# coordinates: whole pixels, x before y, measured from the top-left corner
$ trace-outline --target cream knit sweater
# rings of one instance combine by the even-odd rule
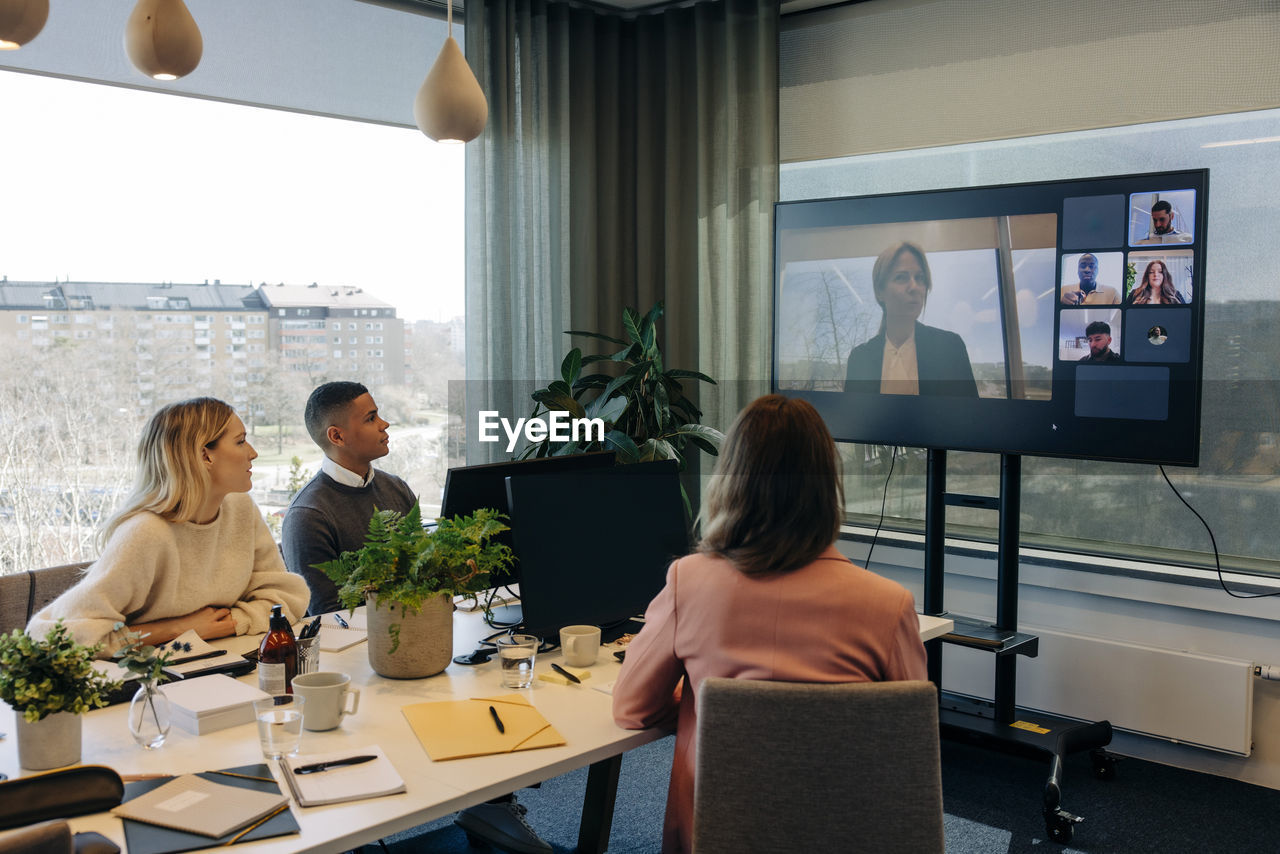
[[[280,553],[254,501],[244,492],[226,496],[215,521],[205,524],[168,522],[154,513],[142,512],[126,520],[114,533],[97,561],[88,569],[84,578],[35,615],[27,626],[28,634],[41,638],[60,617],[78,642],[89,645],[106,642],[100,657],[109,657],[122,645],[122,632],[113,632],[115,622],[131,624],[186,615],[206,606],[230,607],[238,634],[266,632],[272,605],[279,603],[292,622],[303,617],[310,595],[303,579],[286,571]]]

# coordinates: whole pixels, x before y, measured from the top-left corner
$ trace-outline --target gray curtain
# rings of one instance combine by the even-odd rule
[[[722,383],[700,394],[705,423],[723,430],[741,406],[768,388],[772,262],[772,206],[777,197],[777,0],[720,0],[629,17],[545,0],[476,0],[466,5],[466,53],[490,102],[489,126],[468,151],[467,428],[472,437],[478,409],[495,409],[512,418],[533,409],[527,393],[559,375],[560,358],[575,343],[594,353],[591,343],[562,334],[571,327],[620,335],[623,306],[645,311],[659,298],[667,305],[661,339],[668,366],[701,370]],[[469,462],[503,457],[501,448],[468,440]]]

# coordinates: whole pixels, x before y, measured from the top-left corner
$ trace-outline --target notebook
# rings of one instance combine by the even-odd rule
[[[345,627],[337,622],[334,615],[326,614],[322,620],[319,634],[321,650],[327,652],[337,652],[367,640],[367,628],[363,614],[346,616],[342,618],[349,624]]]
[[[283,777],[298,804],[303,807],[309,807],[384,796],[404,792],[406,788],[403,780],[381,748],[373,745],[332,752],[284,757],[280,763]],[[294,774],[294,769],[307,765],[340,759],[358,755],[376,755],[376,759],[356,765],[340,766],[309,774]]]
[[[187,774],[176,777],[155,789],[121,804],[110,811],[118,817],[215,838],[226,836],[249,826],[288,805],[288,799],[282,794],[257,791],[217,783],[195,775]]]
[[[216,839],[185,831],[125,819],[122,823],[129,854],[171,854],[242,842],[248,842],[299,833],[299,826],[291,810],[285,809],[256,825]],[[198,775],[208,780],[243,789],[279,795],[281,790],[266,764],[253,764],[206,772]],[[167,783],[173,778],[158,778],[126,783],[124,799],[127,802]]]

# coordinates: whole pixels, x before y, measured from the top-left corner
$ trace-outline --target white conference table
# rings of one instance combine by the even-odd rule
[[[537,680],[523,692],[567,741],[564,746],[434,763],[426,754],[401,713],[402,706],[412,703],[504,694],[497,657],[479,666],[450,665],[444,673],[426,679],[394,680],[377,676],[369,666],[365,642],[342,651],[321,653],[320,669],[347,672],[361,692],[359,712],[328,733],[303,731],[301,753],[320,753],[380,745],[405,781],[407,792],[396,795],[311,808],[291,807],[301,833],[237,845],[235,849],[247,852],[342,852],[453,813],[526,786],[590,765],[577,850],[602,853],[607,847],[621,757],[626,751],[666,736],[665,730],[623,730],[612,721],[610,696],[589,686],[614,681],[621,666],[605,648],[582,686],[559,685]],[[82,763],[110,765],[123,775],[199,772],[262,762],[255,724],[250,723],[196,737],[175,726],[162,748],[147,752],[132,741],[126,722],[127,703],[87,713],[84,718]],[[456,613],[454,654],[470,652],[490,631],[478,614]],[[125,849],[122,823],[105,813],[71,819],[73,831],[99,831]],[[0,740],[0,770],[14,777],[27,773],[18,767],[14,736]],[[948,618],[920,616],[923,640],[943,635],[954,627]],[[259,638],[243,637],[219,641],[234,654],[255,648]],[[536,673],[550,672],[550,663],[562,659],[558,651],[537,657]]]

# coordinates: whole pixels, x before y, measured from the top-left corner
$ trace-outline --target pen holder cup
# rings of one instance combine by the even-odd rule
[[[308,674],[319,670],[319,656],[320,652],[319,635],[314,637],[297,640],[297,675]]]

